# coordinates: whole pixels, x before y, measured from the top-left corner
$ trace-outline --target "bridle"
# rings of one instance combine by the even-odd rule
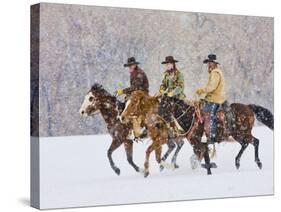
[[[101,103],[100,105],[104,106],[105,108],[106,106],[103,105],[108,104],[112,106],[113,107],[115,106],[111,105],[113,104],[108,101],[111,101],[107,99],[107,100]],[[93,114],[88,115],[90,116],[94,116],[100,113],[101,113],[100,109],[96,110]],[[94,98],[90,105],[87,107],[92,106],[95,104],[96,101],[94,100],[98,98],[92,97]],[[116,105],[118,100],[117,99],[117,94],[116,93],[114,94],[116,95],[112,96],[116,98]],[[115,109],[116,111],[116,106]],[[117,112],[118,114],[118,109]],[[111,95],[110,97],[112,97]]]
[[[195,110],[192,115],[192,120],[189,128],[186,132],[182,133],[177,129],[177,126],[175,129],[177,135],[180,136],[184,136],[188,134],[190,132],[194,125],[195,121],[196,111],[196,107]],[[188,108],[181,114],[177,117],[171,116],[172,118],[172,120],[168,122],[169,121],[167,121],[161,117],[166,123],[169,127],[170,123],[171,123],[176,121],[177,123],[178,119],[179,119],[185,115],[192,107],[191,105],[188,105]],[[174,104],[180,106],[177,102],[174,102]]]
[[[94,112],[88,115],[89,116],[94,116],[102,112],[99,111],[101,110],[99,109]],[[95,100],[97,98],[93,97],[93,100],[89,106],[88,104],[88,108],[90,106],[94,106]]]

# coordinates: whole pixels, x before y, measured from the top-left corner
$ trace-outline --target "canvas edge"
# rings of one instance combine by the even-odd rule
[[[35,208],[40,209],[40,155],[39,132],[39,56],[40,34],[40,4],[36,4],[30,6],[30,81],[30,128],[30,189],[30,206]]]
[[[249,14],[251,15],[246,14],[224,13],[216,12],[196,11],[191,11],[176,9],[170,10],[172,9],[168,9],[160,8],[162,9],[150,8],[146,8],[135,6],[136,7],[128,6],[113,6],[98,4],[75,3],[59,2],[42,2],[39,4],[52,5],[56,5],[61,6],[65,5],[70,6],[92,7],[104,8],[121,9],[143,10],[146,11],[148,10],[153,11],[171,12],[188,13],[196,13],[208,15],[218,15],[237,16],[251,17],[270,18],[274,18],[274,16],[262,15],[255,15]]]
[[[30,54],[31,60],[31,73],[30,71],[31,81],[37,81],[38,86],[35,90],[37,94],[32,93],[34,87],[31,87],[30,94],[32,98],[30,100],[30,106],[32,107],[33,103],[32,99],[35,99],[36,103],[38,100],[38,108],[36,108],[37,113],[33,113],[34,110],[30,109],[30,122],[31,126],[30,137],[30,166],[31,164],[30,173],[30,206],[39,209],[53,209],[74,208],[78,208],[108,206],[114,206],[115,204],[103,205],[77,206],[73,207],[51,208],[41,208],[40,203],[40,153],[39,122],[35,122],[37,117],[39,121],[39,71],[40,31],[40,5],[41,3],[30,6],[30,23],[31,25],[30,30],[31,41],[30,39],[31,56]],[[94,6],[96,5],[66,4],[61,4],[63,5],[67,5],[99,7],[126,9],[151,10],[159,11],[155,9],[130,8],[124,7]],[[235,198],[253,197],[260,196],[271,196],[275,194],[273,186],[273,190],[272,194],[267,194],[252,196],[238,196],[221,198],[199,199],[191,199],[191,201],[216,199]],[[236,15],[239,16],[259,17],[272,19],[273,29],[275,24],[275,18],[272,16],[264,16],[242,15]],[[125,204],[116,204],[118,205],[128,205],[143,204],[158,203],[162,203],[162,201],[157,202],[141,202]],[[205,14],[224,15],[237,16],[234,14],[207,13],[206,12],[187,12],[189,13],[200,13]],[[189,201],[189,199],[185,200],[181,200],[163,201],[164,202],[174,202]],[[62,5],[59,3],[42,3],[46,4]],[[170,10],[160,10],[163,11],[170,12]],[[188,11],[175,11],[178,12],[186,12]],[[37,62],[39,66],[34,66]],[[36,76],[38,72],[38,80]],[[36,130],[33,130],[35,126]]]

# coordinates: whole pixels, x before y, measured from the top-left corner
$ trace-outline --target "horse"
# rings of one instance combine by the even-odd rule
[[[90,90],[85,96],[84,100],[79,111],[80,114],[84,116],[93,116],[100,113],[107,125],[108,131],[112,138],[112,142],[107,152],[107,156],[109,160],[110,165],[114,172],[118,175],[120,175],[120,170],[115,164],[112,158],[112,153],[123,144],[124,144],[125,149],[128,163],[134,168],[136,172],[142,172],[142,168],[141,170],[133,161],[133,141],[127,137],[130,134],[132,127],[130,124],[122,124],[118,117],[117,105],[118,101],[116,97],[112,95],[103,88],[101,84],[95,83]]]
[[[273,130],[274,126],[273,124],[274,120],[273,114],[266,108],[253,104],[248,105],[239,103],[231,103],[230,108],[233,115],[232,122],[233,129],[229,130],[224,122],[224,113],[220,109],[217,113],[217,118],[218,122],[217,129],[217,135],[216,139],[218,143],[222,142],[230,136],[241,145],[241,148],[235,159],[235,165],[238,170],[240,166],[240,160],[243,153],[250,143],[254,146],[254,155],[257,166],[262,170],[262,163],[259,157],[259,140],[252,135],[252,129],[256,118],[260,122],[272,130]],[[200,162],[204,156],[206,164],[203,167],[207,169],[207,174],[211,174],[211,168],[217,165],[210,163],[209,151],[208,144],[201,142],[204,132],[208,135],[204,121],[199,118],[197,114],[202,114],[202,107],[200,110],[198,106],[190,105],[183,101],[165,96],[161,97],[160,109],[160,115],[168,122],[176,121],[180,126],[186,130],[186,137],[193,147],[194,152]]]
[[[183,144],[183,140],[180,138],[172,138],[169,135],[169,128],[163,118],[158,115],[159,107],[159,97],[154,97],[146,95],[143,91],[133,91],[126,102],[125,108],[119,117],[122,123],[127,123],[129,122],[133,124],[135,133],[141,131],[141,126],[145,126],[148,132],[148,137],[150,137],[153,143],[147,148],[144,166],[144,175],[146,178],[149,174],[149,159],[151,152],[155,151],[156,156],[156,160],[160,166],[160,172],[165,168],[178,168],[176,161],[177,155],[181,148]],[[175,147],[175,143],[177,144],[177,148],[173,157],[172,158],[172,165],[164,162]],[[168,149],[164,156],[161,158],[162,147],[163,143],[168,145]]]

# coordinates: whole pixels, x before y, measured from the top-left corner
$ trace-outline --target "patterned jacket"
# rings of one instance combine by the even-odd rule
[[[123,89],[123,93],[127,95],[131,94],[133,91],[140,90],[144,91],[148,93],[149,91],[149,84],[148,79],[144,71],[139,68],[138,68],[130,74],[130,87]]]
[[[172,71],[168,71],[166,70],[163,75],[162,82],[160,86],[160,90],[162,90],[166,92],[164,93],[168,93],[172,92],[172,95],[177,98],[182,99],[186,98],[185,97],[184,90],[184,77],[182,73],[178,70]]]

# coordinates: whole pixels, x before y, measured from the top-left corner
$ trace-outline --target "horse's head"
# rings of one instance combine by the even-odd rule
[[[142,110],[144,106],[145,106],[143,101],[145,97],[145,96],[144,92],[140,91],[134,91],[129,96],[124,109],[120,116],[119,117],[121,122],[123,123],[127,123],[133,119],[134,119],[140,116],[144,111]]]
[[[89,116],[97,114],[100,110],[100,109],[104,107],[103,103],[104,101],[103,96],[104,98],[104,90],[101,85],[97,84],[94,84],[91,89],[85,96],[84,100],[80,108],[79,112],[80,114],[85,116]]]

